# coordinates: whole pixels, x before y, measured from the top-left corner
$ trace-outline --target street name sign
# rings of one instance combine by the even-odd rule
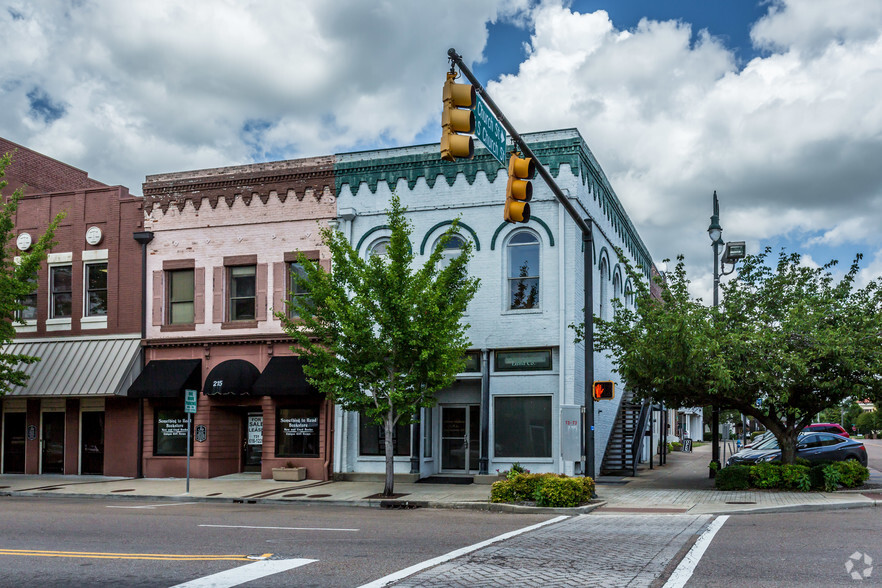
[[[478,94],[475,110],[475,135],[502,165],[507,165],[506,158],[506,151],[507,135],[503,126],[495,117],[479,95]]]

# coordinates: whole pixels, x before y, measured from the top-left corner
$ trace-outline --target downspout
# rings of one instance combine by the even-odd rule
[[[479,475],[487,475],[489,471],[489,438],[490,382],[489,349],[482,349],[481,353],[482,357],[481,401],[480,420],[480,443],[479,466]]]
[[[147,311],[147,245],[154,239],[154,233],[150,231],[133,232],[133,237],[141,246],[142,259],[141,278],[141,350],[140,355],[142,372],[145,366],[146,319]],[[136,478],[143,478],[143,436],[144,414],[144,400],[139,397],[138,402],[137,460]]]

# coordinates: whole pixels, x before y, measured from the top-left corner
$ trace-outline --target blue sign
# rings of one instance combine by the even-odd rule
[[[478,95],[475,110],[475,135],[502,165],[507,165],[506,154],[507,135],[502,125],[495,117],[479,95]]]

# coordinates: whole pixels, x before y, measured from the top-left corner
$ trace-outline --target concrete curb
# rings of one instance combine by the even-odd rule
[[[804,512],[813,512],[870,508],[882,506],[882,501],[868,500],[867,501],[819,504],[802,504],[771,506],[761,506],[750,508],[743,508],[736,510],[710,510],[699,514],[730,515],[739,515]],[[686,513],[693,514],[694,507]]]

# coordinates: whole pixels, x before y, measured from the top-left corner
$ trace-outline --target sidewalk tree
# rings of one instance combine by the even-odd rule
[[[463,316],[480,283],[467,274],[472,245],[465,240],[460,256],[447,260],[442,256],[444,244],[457,230],[454,222],[421,268],[414,269],[410,236],[412,229],[396,194],[392,196],[387,222],[391,232],[385,255],[363,259],[339,231],[322,229],[323,242],[331,251],[333,272],[327,274],[318,263],[299,257],[304,274],[291,274],[303,296],[294,296],[288,304],[289,313],[277,313],[294,344],[291,348],[305,358],[304,372],[311,384],[346,410],[353,411],[383,427],[385,458],[385,496],[394,494],[393,433],[397,424],[407,424],[418,418],[420,408],[434,406],[436,393],[452,384],[465,365],[466,351],[469,345]]]
[[[19,315],[25,308],[22,300],[35,291],[37,275],[41,262],[46,259],[47,252],[54,244],[54,232],[63,215],[61,214],[52,221],[44,234],[25,251],[19,251],[16,246],[15,216],[22,193],[21,188],[8,197],[1,194],[7,183],[3,178],[12,160],[11,154],[7,153],[0,157],[0,397],[10,391],[13,386],[25,386],[29,378],[20,367],[40,361],[37,357],[5,352],[6,346],[14,340],[16,334],[14,324],[20,321]],[[17,264],[15,257],[20,257]]]
[[[768,265],[770,250],[745,258],[737,276],[722,286],[722,301],[715,309],[690,296],[682,256],[663,289],[661,302],[650,297],[647,283],[628,266],[627,270],[639,287],[633,309],[614,300],[615,315],[610,321],[595,320],[595,350],[608,352],[625,385],[639,397],[665,402],[669,406],[716,405],[723,409],[734,409],[757,420],[777,437],[785,464],[794,462],[798,433],[824,408],[837,407],[848,397],[879,399],[882,392],[882,295],[878,279],[859,289],[855,286],[860,256],[838,282],[830,273],[835,261],[817,269],[802,264],[800,255],[781,252],[773,268]]]

